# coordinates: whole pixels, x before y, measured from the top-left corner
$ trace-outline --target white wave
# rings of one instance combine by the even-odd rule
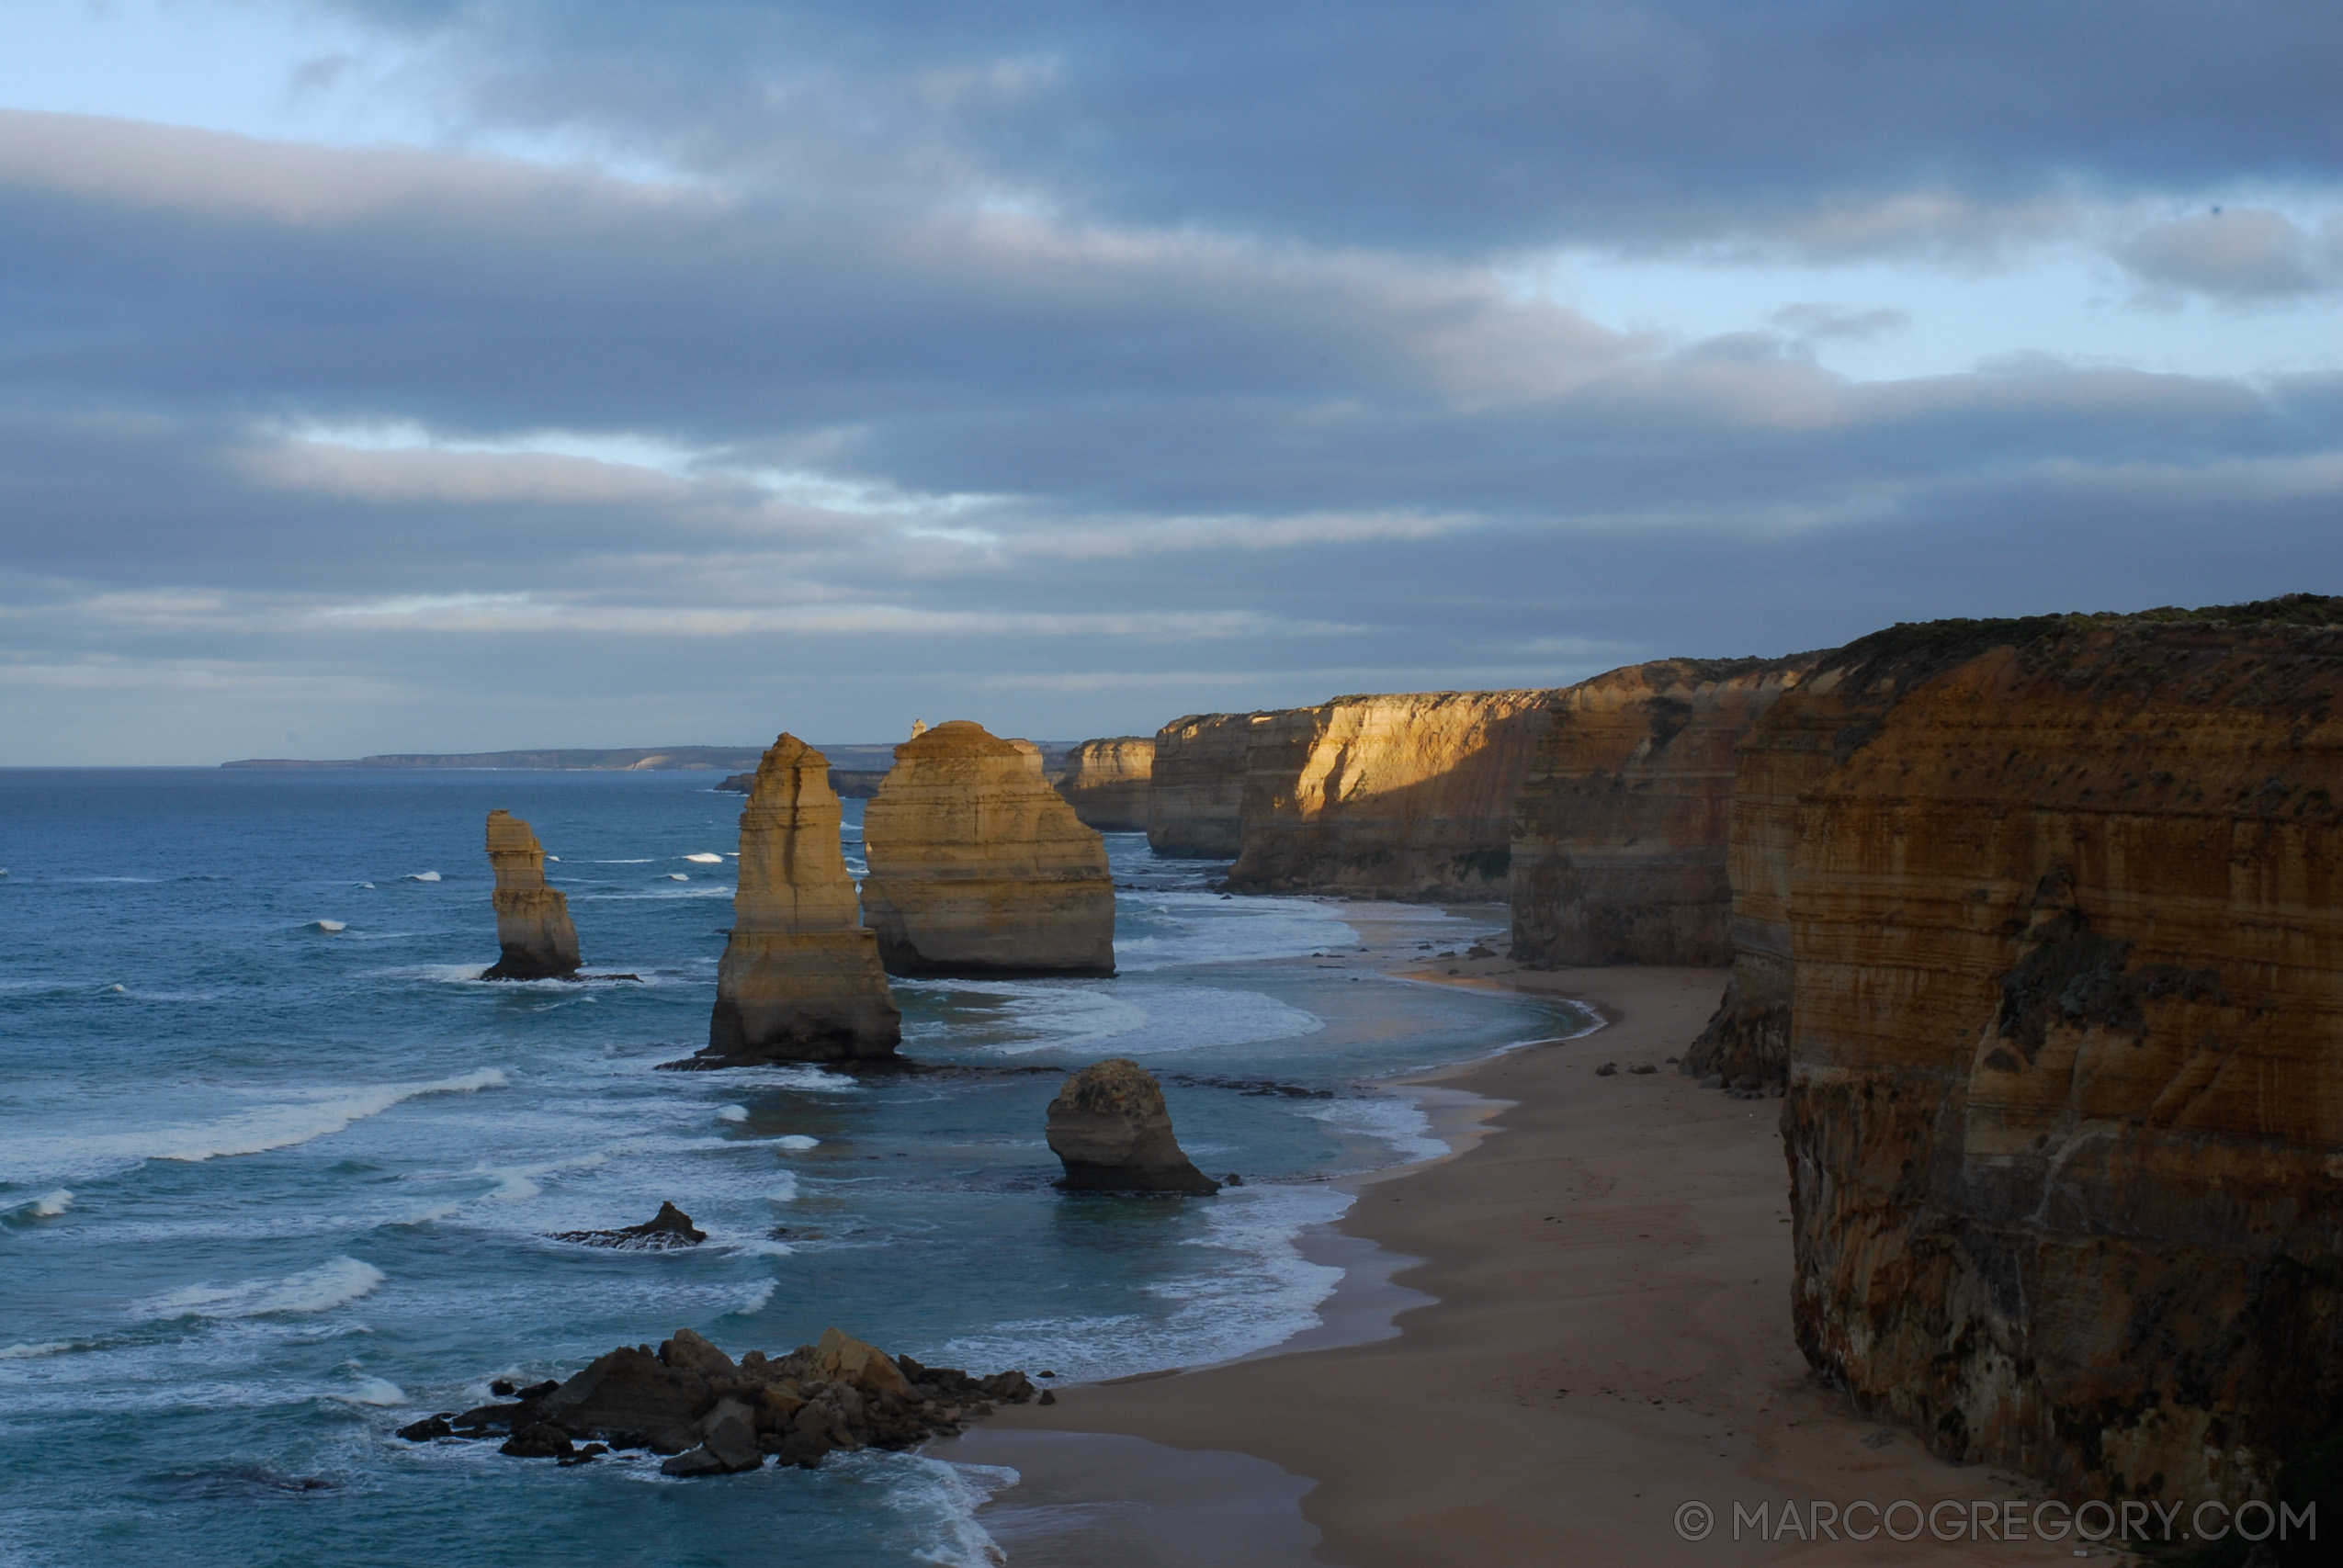
[[[798,1196],[798,1187],[795,1173],[785,1171],[778,1173],[778,1185],[771,1191],[766,1194],[766,1201],[776,1204],[784,1204],[795,1201]]]
[[[70,1209],[74,1200],[74,1194],[69,1190],[60,1188],[44,1194],[21,1206],[18,1212],[29,1218],[52,1218],[62,1214]]]
[[[404,879],[424,883],[436,883],[442,880],[441,874],[435,870],[418,874],[411,874]]]
[[[198,1163],[220,1157],[258,1154],[308,1143],[417,1097],[504,1087],[508,1081],[501,1069],[487,1066],[457,1077],[421,1083],[375,1086],[354,1090],[329,1090],[317,1100],[263,1107],[205,1123],[173,1125],[144,1131],[11,1138],[0,1152],[0,1180],[38,1180],[41,1175],[118,1170],[149,1159]]]
[[[739,1069],[728,1075],[728,1085],[744,1088],[784,1088],[800,1090],[828,1092],[862,1092],[865,1086],[854,1077],[810,1066],[791,1066]],[[667,1057],[646,1058],[646,1066]]]
[[[1116,964],[1123,971],[1146,971],[1183,964],[1210,964],[1304,956],[1328,947],[1357,947],[1360,938],[1335,903],[1308,898],[1225,899],[1207,892],[1168,891],[1119,899],[1118,925],[1146,932],[1116,941]]]
[[[769,1239],[757,1239],[743,1245],[737,1249],[744,1256],[775,1258],[794,1256],[796,1249],[785,1243]]]
[[[396,1384],[379,1377],[364,1377],[352,1390],[334,1393],[332,1397],[343,1403],[369,1407],[390,1407],[409,1404],[409,1398]]]
[[[552,863],[560,863],[560,857],[548,853],[545,857],[546,861]]]
[[[1097,988],[1060,981],[1002,985],[995,994],[1005,994],[1004,1022],[1009,1030],[1025,1037],[989,1044],[990,1052],[1010,1056],[1077,1049],[1090,1054],[1104,1049],[1139,1058],[1256,1044],[1316,1033],[1327,1027],[1324,1019],[1260,992],[1213,987],[1141,983],[1108,995]]]
[[[703,864],[720,864],[724,857],[720,854],[708,852],[695,852],[680,857],[687,862]]]
[[[788,1134],[769,1141],[774,1147],[794,1152],[803,1152],[819,1146],[821,1140],[806,1134]]]
[[[676,882],[689,882],[689,877],[687,874],[673,873],[666,874],[666,879]]]
[[[616,859],[599,859],[587,863],[612,864],[635,864],[652,863],[652,860],[649,857]]]
[[[735,1104],[728,1104],[719,1108],[716,1113],[718,1120],[730,1123],[737,1123],[745,1122],[749,1118],[749,1113],[745,1107]]]
[[[747,1292],[740,1304],[732,1309],[730,1315],[746,1317],[761,1313],[768,1303],[778,1283],[777,1280],[766,1279]]]
[[[451,1216],[463,1207],[462,1201],[452,1201],[425,1210],[405,1219],[391,1223],[409,1226],[433,1223]]]
[[[906,1544],[911,1560],[946,1568],[1004,1568],[1009,1556],[977,1521],[976,1513],[996,1495],[1019,1483],[1019,1472],[1007,1467],[953,1464],[920,1455],[867,1450],[827,1461],[847,1480],[874,1482],[886,1510],[902,1520],[917,1539]]]
[[[326,919],[319,919],[311,923],[313,928],[321,931],[329,933],[344,931],[347,929],[346,922]]]
[[[329,1311],[363,1298],[387,1281],[387,1275],[368,1263],[339,1255],[318,1267],[277,1280],[248,1280],[227,1286],[195,1285],[154,1299],[144,1306],[141,1315],[157,1318],[193,1316],[213,1319],[238,1319],[274,1314],[310,1314]]]
[[[1416,1103],[1394,1095],[1370,1095],[1339,1099],[1312,1107],[1305,1114],[1340,1128],[1385,1142],[1409,1162],[1437,1158],[1450,1153],[1450,1145],[1431,1134],[1431,1120]]]
[[[370,882],[363,882],[358,885],[361,888],[372,890],[376,885]]]
[[[117,982],[103,988],[103,994],[127,994],[127,987]]]
[[[44,1343],[19,1343],[0,1348],[0,1360],[40,1359],[69,1352],[83,1348],[72,1342],[48,1342]]]

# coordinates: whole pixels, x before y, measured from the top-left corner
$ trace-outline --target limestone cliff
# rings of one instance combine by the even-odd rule
[[[1549,692],[1541,690],[1355,696],[1277,715],[1256,728],[1241,807],[1242,850],[1229,874],[1229,886],[1243,892],[1322,892],[1385,898],[1478,899],[1504,897],[1508,883],[1514,800],[1532,754],[1547,726]]]
[[[545,852],[527,822],[500,808],[487,814],[486,844],[495,879],[492,900],[496,916],[501,959],[481,976],[487,979],[515,980],[572,977],[581,964],[578,939],[562,894],[547,886],[544,875]]]
[[[1273,712],[1187,715],[1166,725],[1156,734],[1147,809],[1147,829],[1151,847],[1158,855],[1177,858],[1233,860],[1243,848],[1242,816],[1251,747],[1257,734],[1279,716]]]
[[[1757,895],[1768,964],[1787,967],[1785,1139],[1793,1180],[1796,1333],[1809,1359],[1863,1404],[1913,1425],[1946,1457],[2024,1466],[2076,1494],[2231,1502],[2266,1491],[2279,1459],[2332,1428],[2343,1404],[2343,827],[2334,793],[2343,762],[2343,601],[2300,599],[2213,612],[1902,627],[1851,646],[1777,705],[1744,746],[1736,895]]]
[[[1103,839],[1084,824],[1044,776],[1037,749],[994,737],[969,720],[937,725],[896,749],[896,764],[866,812],[864,833],[870,871],[861,893],[889,972],[905,976],[1110,975],[1114,970],[1114,894]]]
[[[708,1048],[685,1066],[714,1066],[778,1061],[858,1062],[891,1056],[900,1038],[900,1017],[887,987],[875,934],[863,926],[842,850],[840,801],[828,786],[826,757],[786,733],[764,754],[741,817],[734,922],[720,964]]]
[[[1152,738],[1123,737],[1083,741],[1071,750],[1057,780],[1057,786],[1084,824],[1101,831],[1145,831],[1149,826],[1149,803],[1156,745]]]
[[[1783,660],[1660,660],[1611,671],[1553,694],[1547,730],[1535,748],[1514,805],[1511,869],[1513,958],[1545,967],[1624,964],[1719,967],[1732,961],[1730,890],[1726,871],[1737,744],[1783,693],[1794,687],[1817,655]]]

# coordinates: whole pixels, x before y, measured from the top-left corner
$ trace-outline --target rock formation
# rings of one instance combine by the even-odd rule
[[[1071,750],[1056,785],[1085,825],[1101,831],[1146,831],[1149,826],[1149,804],[1156,743],[1152,738],[1124,737],[1083,741]]]
[[[1272,711],[1243,714],[1188,715],[1165,725],[1156,735],[1147,810],[1147,829],[1151,848],[1158,856],[1232,861],[1243,849],[1242,818],[1251,748],[1256,735],[1279,716]]]
[[[1549,692],[1544,690],[1355,696],[1273,716],[1255,728],[1241,809],[1242,852],[1229,873],[1229,886],[1244,892],[1328,892],[1357,897],[1417,899],[1480,899],[1504,897],[1510,866],[1514,800],[1533,751],[1547,726]]]
[[[896,764],[866,813],[864,830],[869,872],[861,892],[887,970],[902,976],[1112,975],[1115,899],[1104,844],[1043,776],[1038,749],[993,737],[972,721],[956,720],[934,727],[896,749]]]
[[[1944,1456],[2025,1467],[2079,1495],[2183,1501],[2266,1495],[2281,1460],[2329,1431],[2343,1400],[2343,825],[2334,791],[2343,762],[2343,601],[2301,598],[2214,611],[1897,627],[1842,649],[1775,705],[1744,747],[1733,863],[1739,929],[1751,933],[1719,1040],[1769,1014],[1788,1057],[1783,1123],[1793,1179],[1796,1334],[1809,1359],[1863,1404],[1912,1425]]]
[[[486,843],[495,879],[492,899],[497,920],[501,959],[481,977],[501,981],[572,977],[581,964],[577,936],[562,893],[546,886],[544,874],[545,853],[527,822],[498,808],[486,817]]]
[[[1203,1175],[1178,1145],[1160,1086],[1151,1074],[1128,1058],[1112,1058],[1071,1074],[1047,1109],[1047,1140],[1065,1166],[1060,1187],[1071,1190],[1107,1190],[1214,1194],[1220,1184]]]
[[[695,1226],[690,1217],[671,1201],[663,1201],[653,1219],[638,1225],[609,1229],[552,1233],[552,1239],[627,1250],[661,1251],[698,1245],[707,1239],[707,1234]]]
[[[794,736],[783,734],[764,755],[741,816],[734,923],[720,963],[708,1047],[681,1066],[709,1067],[780,1061],[849,1062],[889,1058],[900,1040],[900,1016],[887,987],[875,934],[862,925],[854,886],[842,852],[840,802],[826,782],[827,760]]]
[[[613,1349],[568,1380],[521,1389],[515,1401],[426,1417],[398,1430],[409,1442],[509,1437],[499,1451],[518,1458],[555,1458],[564,1466],[586,1462],[615,1449],[649,1450],[670,1457],[661,1469],[672,1476],[704,1476],[759,1468],[767,1456],[811,1469],[832,1450],[906,1449],[990,1414],[995,1403],[1024,1403],[1033,1398],[1033,1384],[1015,1370],[979,1379],[955,1368],[926,1368],[909,1357],[895,1358],[833,1327],[819,1342],[775,1359],[752,1349],[738,1361],[690,1329],[680,1329],[654,1353],[648,1345]],[[510,1383],[498,1383],[495,1393],[515,1393]]]
[[[1621,964],[1719,967],[1732,962],[1731,900],[1726,867],[1737,742],[1819,656],[1784,660],[1659,660],[1611,671],[1553,694],[1548,729],[1535,749],[1515,801],[1511,867],[1513,959],[1544,967]]]

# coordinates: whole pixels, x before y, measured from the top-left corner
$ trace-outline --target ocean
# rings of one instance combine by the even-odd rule
[[[1309,1330],[1338,1271],[1303,1258],[1296,1239],[1347,1206],[1332,1179],[1439,1152],[1421,1112],[1379,1080],[1584,1026],[1568,1004],[1387,978],[1388,956],[1442,951],[1501,930],[1501,911],[1217,896],[1205,863],[1155,860],[1141,835],[1107,836],[1118,886],[1117,977],[1084,981],[897,982],[911,1071],[855,1077],[805,1066],[686,1075],[652,1070],[705,1044],[741,806],[707,774],[42,769],[0,775],[0,1567],[129,1562],[184,1564],[980,1563],[998,1559],[976,1512],[1013,1473],[874,1451],[713,1481],[673,1482],[629,1457],[570,1469],[500,1457],[492,1444],[408,1445],[390,1434],[417,1416],[483,1402],[490,1379],[565,1377],[605,1350],[693,1327],[729,1350],[786,1351],[833,1325],[930,1363],[1093,1378],[1228,1359]],[[1205,1171],[1246,1180],[1206,1201],[1059,1194],[1043,1111],[1069,1070],[1108,1055],[1132,1055],[1162,1077],[1182,1143]],[[472,978],[497,955],[481,822],[498,806],[530,820],[556,863],[590,969],[640,978],[506,985]],[[647,1221],[664,1200],[688,1211],[709,1241],[669,1253],[613,1252],[549,1237]],[[848,861],[859,872],[860,802],[846,802]]]

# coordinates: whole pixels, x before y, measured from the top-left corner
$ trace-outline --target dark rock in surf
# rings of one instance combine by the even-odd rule
[[[1047,1108],[1047,1140],[1066,1169],[1059,1186],[1068,1190],[1158,1192],[1212,1195],[1220,1185],[1203,1174],[1178,1146],[1160,1085],[1149,1072],[1127,1058],[1112,1058],[1072,1074]]]
[[[642,1224],[617,1229],[554,1233],[550,1238],[574,1243],[633,1250],[663,1250],[697,1245],[707,1239],[706,1233],[694,1226],[689,1216],[670,1201],[663,1201],[657,1216]]]

